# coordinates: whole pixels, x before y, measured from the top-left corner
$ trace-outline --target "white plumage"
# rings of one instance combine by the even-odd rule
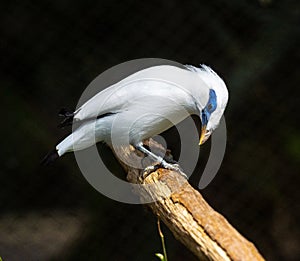
[[[200,143],[205,142],[213,130],[217,127],[222,116],[228,100],[228,92],[226,86],[223,81],[210,67],[203,65],[199,68],[188,65],[184,68],[166,65],[152,67],[139,71],[112,85],[97,94],[85,103],[72,114],[73,122],[79,125],[77,129],[60,143],[56,147],[57,154],[60,156],[70,151],[81,150],[101,141],[105,142],[109,144],[120,145],[128,143],[138,148],[142,141],[162,132],[183,120],[191,114],[199,115],[202,122],[202,130]]]

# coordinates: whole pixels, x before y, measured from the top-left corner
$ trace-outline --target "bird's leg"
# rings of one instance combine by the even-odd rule
[[[159,166],[162,166],[164,168],[176,171],[180,173],[183,176],[188,179],[188,177],[183,173],[178,164],[171,164],[165,161],[162,157],[158,156],[144,147],[142,141],[134,146],[136,149],[142,152],[146,155],[151,157],[154,161],[158,162],[158,165],[150,166],[146,167],[143,174],[144,177],[148,176],[151,172],[155,171]]]

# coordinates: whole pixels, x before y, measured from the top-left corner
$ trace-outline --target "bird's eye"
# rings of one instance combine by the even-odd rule
[[[207,107],[208,111],[211,111],[213,107],[212,104],[208,104]]]

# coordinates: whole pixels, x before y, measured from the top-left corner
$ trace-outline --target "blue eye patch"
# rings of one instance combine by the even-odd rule
[[[217,99],[216,94],[214,90],[210,89],[209,95],[209,99],[207,104],[205,108],[203,109],[205,110],[210,114],[214,112],[216,110],[217,104]]]
[[[206,106],[205,107],[202,112],[201,119],[202,117],[202,122],[205,126],[206,125],[209,119],[211,114],[216,110],[217,106],[217,97],[215,91],[212,89],[210,89],[209,94],[209,99]]]

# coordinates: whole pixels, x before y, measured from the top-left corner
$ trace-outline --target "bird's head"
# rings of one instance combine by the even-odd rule
[[[197,105],[200,115],[201,125],[202,123],[199,145],[201,145],[206,142],[212,133],[218,126],[227,104],[228,98],[228,91],[224,82],[209,66],[203,65],[199,68],[192,66],[188,65],[186,68],[197,73],[205,85],[204,89],[208,98],[205,102],[205,104],[201,104],[200,101]]]

